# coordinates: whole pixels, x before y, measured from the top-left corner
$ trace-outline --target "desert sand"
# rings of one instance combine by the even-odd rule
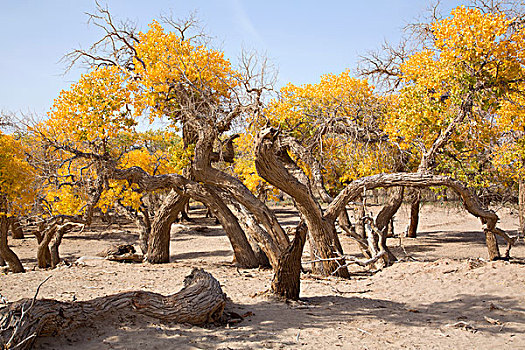
[[[171,243],[171,263],[162,265],[117,263],[98,258],[97,254],[115,243],[136,243],[138,237],[132,225],[116,226],[95,225],[81,233],[66,236],[61,246],[61,256],[68,262],[51,271],[36,268],[36,239],[28,235],[23,240],[10,240],[10,244],[29,272],[22,274],[0,274],[0,295],[9,301],[32,297],[38,285],[48,276],[52,276],[41,288],[38,298],[51,298],[59,300],[84,300],[128,290],[146,290],[169,295],[181,289],[184,277],[195,267],[203,268],[219,280],[231,302],[230,309],[246,317],[240,323],[221,326],[213,325],[202,327],[179,324],[166,324],[143,316],[117,315],[61,337],[37,339],[35,349],[347,349],[525,349],[525,248],[522,240],[513,248],[511,261],[486,262],[487,252],[479,221],[458,207],[436,203],[423,205],[418,239],[392,238],[387,242],[401,261],[379,272],[352,266],[352,279],[322,278],[306,273],[302,275],[301,301],[284,303],[268,295],[272,271],[239,269],[232,265],[232,251],[227,238],[213,219],[204,219],[202,210],[191,212],[194,222],[173,225]],[[510,208],[497,208],[502,227],[515,235],[518,223],[517,214]],[[395,218],[395,231],[402,234],[407,224],[408,209],[403,206]],[[297,214],[290,208],[279,208],[279,217],[286,225],[297,223]],[[341,235],[346,254],[359,254],[356,244],[348,237]],[[309,260],[307,245],[304,260]]]

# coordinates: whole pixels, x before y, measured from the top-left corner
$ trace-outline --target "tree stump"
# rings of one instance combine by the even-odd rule
[[[226,302],[226,295],[222,290],[218,281],[210,274],[201,269],[195,269],[184,279],[184,287],[177,293],[167,296],[151,292],[139,291],[126,292],[102,297],[86,301],[74,302],[64,302],[53,300],[46,300],[24,299],[9,304],[0,310],[0,349],[29,349],[37,337],[48,336],[57,336],[87,325],[92,322],[120,312],[131,312],[156,318],[165,321],[201,325],[218,321],[221,319]]]

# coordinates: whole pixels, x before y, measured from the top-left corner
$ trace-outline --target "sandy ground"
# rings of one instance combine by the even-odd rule
[[[269,288],[272,271],[237,269],[231,265],[232,253],[229,243],[222,230],[209,219],[202,218],[191,224],[173,225],[171,263],[161,265],[125,264],[92,258],[113,243],[136,242],[137,236],[132,227],[96,227],[91,231],[66,236],[61,247],[61,255],[71,263],[82,257],[81,262],[51,270],[36,269],[35,239],[11,240],[11,244],[29,271],[24,274],[0,274],[0,294],[9,301],[33,296],[39,283],[48,276],[53,277],[42,286],[39,297],[67,300],[84,300],[128,290],[145,290],[168,294],[178,291],[185,276],[195,267],[201,267],[210,272],[218,279],[233,303],[233,308],[238,314],[254,313],[237,325],[200,327],[164,323],[145,317],[116,315],[96,324],[59,338],[42,338],[37,341],[36,349],[352,349],[525,349],[525,248],[522,242],[513,248],[511,261],[485,262],[487,254],[479,221],[460,210],[438,205],[425,205],[421,213],[420,236],[416,239],[389,239],[388,244],[402,261],[380,272],[372,273],[361,268],[353,268],[352,279],[320,278],[307,274],[302,276],[301,302],[281,303],[263,293]],[[509,209],[500,209],[501,227],[514,233],[517,228],[517,216]],[[396,217],[396,231],[403,232],[407,224],[407,208],[403,207]],[[282,223],[293,225],[298,219],[293,212],[279,210]],[[341,236],[346,253],[358,253],[357,247],[348,237]]]

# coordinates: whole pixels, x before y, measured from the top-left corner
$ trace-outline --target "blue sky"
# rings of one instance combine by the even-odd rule
[[[297,84],[313,83],[319,80],[320,75],[327,73],[338,73],[348,68],[354,71],[360,55],[380,47],[384,40],[397,41],[402,33],[402,27],[424,12],[428,5],[427,0],[384,0],[310,1],[186,0],[152,0],[146,1],[124,0],[99,1],[107,5],[115,18],[135,20],[142,29],[154,18],[158,18],[159,14],[171,11],[175,17],[185,17],[194,10],[206,30],[214,39],[214,46],[222,49],[234,63],[243,48],[254,49],[270,58],[279,71],[278,87],[290,82]],[[85,12],[93,12],[95,7],[93,0],[0,0],[0,111],[45,113],[60,90],[65,89],[84,71],[75,69],[64,76],[65,65],[59,62],[63,55],[75,48],[86,48],[102,35],[100,30],[88,24]],[[458,0],[443,0],[443,6],[446,11],[459,4]]]

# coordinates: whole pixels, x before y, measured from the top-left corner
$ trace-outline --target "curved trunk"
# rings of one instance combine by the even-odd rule
[[[345,264],[341,246],[335,228],[335,218],[330,220],[323,217],[321,208],[315,199],[307,182],[307,178],[302,171],[288,155],[285,150],[281,150],[278,144],[277,133],[275,129],[266,129],[261,133],[257,142],[255,166],[260,176],[292,197],[295,201],[297,207],[303,216],[314,243],[312,250],[320,262],[322,273],[327,276],[334,274],[340,277],[350,277]],[[292,170],[296,176],[291,175]]]
[[[8,246],[8,230],[9,224],[8,219],[6,215],[0,215],[0,256],[7,264],[9,268],[12,272],[17,273],[26,272],[18,257]]]
[[[213,145],[216,138],[216,131],[211,128],[203,127],[198,130],[199,137],[195,149],[194,164],[192,170],[196,181],[201,181],[207,184],[216,186],[229,192],[233,197],[253,214],[270,235],[275,244],[273,244],[278,250],[275,254],[279,256],[288,246],[290,242],[285,232],[279,223],[275,215],[265,204],[255,197],[245,185],[237,178],[216,169],[211,166],[211,154],[213,151]]]
[[[151,230],[148,245],[146,260],[151,263],[168,263],[170,258],[170,240],[171,226],[175,221],[178,215],[186,203],[187,197],[178,194],[172,190],[166,197],[154,218],[151,226]]]

